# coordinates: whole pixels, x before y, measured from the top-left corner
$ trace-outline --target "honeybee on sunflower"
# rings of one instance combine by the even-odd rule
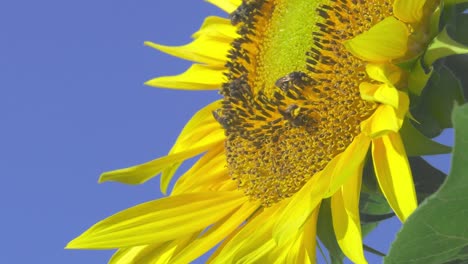
[[[118,213],[98,223],[68,244],[68,248],[118,249],[109,263],[189,263],[218,245],[209,263],[316,263],[317,222],[321,210],[327,203],[336,241],[344,254],[354,263],[367,263],[363,250],[362,231],[363,200],[360,193],[370,192],[363,179],[364,167],[369,168],[378,188],[372,194],[383,198],[397,217],[404,222],[417,207],[418,202],[408,156],[442,153],[448,149],[423,136],[418,127],[421,123],[411,112],[414,98],[419,98],[432,73],[437,60],[454,53],[441,54],[431,50],[444,33],[441,13],[455,1],[415,0],[207,0],[227,13],[225,17],[209,16],[193,37],[193,42],[183,46],[166,46],[150,42],[146,45],[174,56],[191,61],[193,65],[181,75],[160,77],[147,81],[149,86],[189,90],[216,90],[223,98],[208,105],[197,112],[184,128],[168,155],[136,166],[104,173],[99,182],[114,181],[130,184],[140,184],[160,174],[162,192],[167,193],[170,182],[182,161],[201,155],[197,162],[179,178],[167,197],[141,204]],[[418,142],[425,145],[426,149],[418,149]]]

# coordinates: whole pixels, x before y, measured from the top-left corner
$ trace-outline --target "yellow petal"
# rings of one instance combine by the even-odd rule
[[[234,263],[265,263],[264,259],[267,259],[269,253],[277,247],[277,246],[274,240],[271,237],[267,238],[265,242],[261,244],[257,247],[252,250],[245,255],[241,257],[237,258],[234,259]]]
[[[183,73],[179,75],[158,77],[145,82],[145,85],[156,87],[173,88],[177,89],[194,90],[216,90],[227,80],[223,74],[225,72],[225,68],[213,67],[197,64],[193,64],[188,70]]]
[[[242,4],[241,0],[204,0],[220,8],[226,12],[228,13],[232,13],[236,8]]]
[[[296,236],[291,238],[288,242],[281,245],[278,245],[256,262],[259,263],[271,263],[275,264],[290,263],[303,263],[304,258],[303,255],[301,260],[299,254],[306,253],[300,249],[302,249],[302,242],[303,232],[297,232]]]
[[[316,257],[316,250],[317,246],[316,233],[317,223],[320,205],[318,205],[317,208],[309,218],[307,222],[305,223],[304,228],[303,244],[303,248],[305,251],[304,257],[305,259],[304,263],[315,263]]]
[[[371,117],[361,123],[361,131],[367,135],[372,138],[377,138],[382,136],[390,132],[398,132],[402,124],[403,120],[399,121],[397,117],[396,110],[392,106],[386,105],[380,105],[375,111]]]
[[[170,151],[169,156],[174,154],[209,145],[211,149],[215,145],[222,145],[225,139],[224,131],[219,123],[214,118],[212,112],[221,106],[221,101],[216,101],[206,106],[197,112],[184,127]],[[181,163],[179,162],[168,163],[162,172],[161,181],[161,191],[165,194],[173,175]]]
[[[233,191],[238,190],[238,186],[237,183],[232,180],[232,178],[230,178],[228,179],[223,181],[215,184],[212,184],[214,185],[207,190],[214,191]],[[227,174],[223,176],[225,176],[229,177],[229,175]]]
[[[263,261],[259,263],[272,263],[276,264],[287,263],[297,263],[297,256],[300,252],[301,244],[302,233],[298,233],[297,237],[293,238],[289,243],[281,246],[278,246],[266,255],[264,259],[269,261],[268,262],[261,260]]]
[[[334,231],[339,245],[345,255],[355,263],[368,263],[365,259],[362,244],[362,239],[359,212],[359,198],[361,183],[362,167],[361,165],[361,170],[354,175],[344,184],[342,188],[333,195],[331,199],[331,206]]]
[[[200,232],[195,232],[194,234],[178,239],[168,242],[146,245],[120,249],[114,254],[108,264],[126,264],[145,263],[164,264],[168,263],[175,253],[177,253],[181,247],[185,247],[188,243],[196,239]]]
[[[208,16],[204,21],[199,31],[192,34],[192,38],[198,38],[203,35],[218,38],[224,38],[231,41],[240,36],[237,33],[237,28],[231,24],[231,21],[227,19],[215,16]]]
[[[200,232],[196,232],[191,235],[188,235],[180,239],[173,240],[172,242],[165,243],[163,247],[157,249],[157,250],[146,255],[141,256],[133,263],[144,263],[165,264],[170,263],[170,261],[174,255],[178,253],[180,249],[184,247],[189,243],[196,239]]]
[[[207,64],[215,66],[223,67],[227,59],[227,55],[229,50],[231,49],[230,42],[227,40],[222,41],[221,39],[203,35],[186,45],[180,46],[168,46],[162,45],[147,41],[145,44],[146,45],[161,51],[168,54],[184,59],[195,62]]]
[[[99,183],[110,181],[114,181],[127,184],[141,184],[147,181],[160,173],[165,169],[172,166],[180,164],[183,161],[190,158],[195,156],[219,144],[218,142],[214,142],[214,143],[180,152],[159,158],[145,163],[122,169],[106,172],[101,175],[99,179]]]
[[[399,67],[392,64],[387,63],[381,64],[370,63],[366,65],[366,71],[370,78],[371,78],[380,82],[388,84],[394,84],[398,82],[401,78],[402,74],[402,70]]]
[[[387,200],[401,221],[405,221],[408,216],[416,209],[417,203],[412,176],[411,171],[404,147],[399,134],[397,133],[389,133],[389,134],[373,140],[372,150],[373,162],[378,182],[381,189]]]
[[[407,23],[415,23],[420,22],[423,16],[423,8],[425,4],[428,1],[424,0],[395,0],[393,4],[393,11],[395,16],[402,21],[403,21]]]
[[[186,172],[178,179],[171,194],[175,195],[183,193],[194,192],[207,191],[211,189],[216,185],[227,180],[232,181],[226,167],[226,159],[223,144],[219,144],[210,150],[205,154]]]
[[[389,105],[395,108],[398,108],[399,102],[399,95],[398,90],[394,87],[390,85],[386,84],[380,84],[382,85],[368,83],[364,82],[365,83],[361,83],[359,87],[362,100],[363,99],[369,101],[377,102]]]
[[[194,193],[169,197],[141,204],[118,213],[96,224],[67,245],[68,248],[94,248],[99,249],[128,247],[154,243],[159,243],[179,238],[197,231],[200,231],[221,219],[248,200],[241,192],[228,192]]]
[[[146,245],[126,248],[120,249],[115,253],[109,261],[109,264],[131,264],[136,263],[143,258],[147,258],[152,252],[156,252],[161,249],[164,245],[164,243],[160,243],[156,244]]]
[[[398,90],[398,107],[396,108],[390,105],[381,105],[377,108],[372,116],[366,120],[361,123],[361,131],[367,135],[372,138],[376,138],[390,132],[398,132],[403,124],[405,116],[408,112],[409,104],[409,99],[407,94]],[[388,100],[388,104],[393,104],[397,102],[391,102],[391,100]]]
[[[360,171],[363,164],[368,151],[370,142],[370,138],[363,134],[359,134],[361,135],[356,136],[350,145],[346,149],[344,152],[336,156],[325,168],[322,172],[323,177],[331,178],[330,186],[325,194],[325,197],[331,197],[344,183],[348,181],[349,177],[354,175]]]
[[[271,234],[267,235],[265,244],[257,248],[254,247],[253,250],[243,257],[236,263],[273,263],[277,264],[288,263],[306,263],[311,258],[308,254],[309,251],[305,250],[304,240],[315,240],[315,226],[313,230],[310,225],[312,223],[316,224],[319,206],[317,207],[309,218],[305,225],[294,233],[285,243],[278,244],[272,239]],[[312,242],[306,245],[312,246]],[[315,247],[309,249],[315,251]]]
[[[195,232],[194,234],[188,235],[180,239],[178,239],[168,242],[163,243],[132,247],[130,249],[139,251],[127,252],[130,253],[121,257],[119,256],[120,250],[112,257],[109,264],[124,264],[145,263],[162,264],[166,264],[170,261],[174,254],[180,251],[179,249],[185,247],[187,244],[196,239],[200,232]],[[119,262],[113,263],[114,259],[117,255]]]
[[[148,246],[145,245],[143,246],[139,246],[127,248],[120,249],[114,253],[112,257],[109,261],[109,264],[128,264],[132,263],[133,259],[144,249]],[[159,246],[159,244],[156,245]]]
[[[284,208],[284,201],[267,208],[265,208],[247,221],[245,225],[223,243],[213,255],[209,262],[212,263],[253,263],[253,261],[258,260],[276,247],[276,244],[271,235],[273,225],[276,221],[273,221]]]
[[[268,263],[275,263],[279,264],[286,263],[315,263],[316,259],[316,227],[318,214],[320,206],[317,207],[304,225],[303,230],[298,232],[296,236],[290,241],[289,245],[277,248],[280,250],[274,250],[279,252],[275,252],[275,254],[269,254],[269,259]]]
[[[171,260],[171,263],[179,263],[183,264],[191,262],[212,248],[225,238],[225,237],[231,233],[247,219],[260,205],[256,202],[247,202],[239,208],[236,212],[225,217],[225,219],[218,222],[199,238],[198,238],[189,244]]]
[[[185,126],[168,155],[142,164],[126,168],[103,173],[98,182],[115,181],[128,184],[140,184],[145,182],[160,173],[162,173],[161,182],[161,189],[164,194],[172,177],[177,169],[184,160],[191,158],[209,149],[222,143],[225,139],[224,132],[220,125],[217,123],[212,115],[212,111],[216,109],[220,106],[220,100],[210,104],[197,112]]]
[[[362,134],[357,136],[344,152],[332,159],[323,171],[317,173],[294,195],[285,209],[278,219],[273,234],[279,244],[283,243],[304,225],[323,198],[332,196],[350,176],[355,174],[357,170],[361,168],[368,150],[370,139],[366,136]]]
[[[188,149],[192,148],[199,145],[203,145],[206,143],[199,143],[200,140],[204,139],[212,142],[215,140],[210,140],[208,139],[214,135],[210,134],[215,130],[224,131],[221,126],[214,118],[212,112],[217,109],[221,107],[221,100],[218,100],[207,105],[194,114],[184,127],[170,151],[169,153],[176,153]]]
[[[287,205],[277,219],[273,231],[273,235],[278,244],[282,244],[288,241],[288,239],[295,235],[303,226],[307,222],[314,211],[320,203],[323,197],[330,185],[330,177],[320,172],[312,176],[302,188],[290,198]]]
[[[375,25],[369,30],[344,43],[345,47],[349,51],[355,56],[363,60],[371,62],[384,62],[403,57],[407,50],[407,45],[409,33],[407,26],[402,22],[393,17],[388,17]]]

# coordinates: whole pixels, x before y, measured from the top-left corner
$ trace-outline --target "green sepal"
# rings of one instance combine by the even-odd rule
[[[444,3],[442,0],[439,4],[439,5],[434,11],[430,17],[429,24],[429,34],[431,37],[431,39],[438,35],[440,31],[441,27],[441,22],[442,24],[443,19],[442,15],[444,14]]]
[[[432,74],[433,70],[432,66],[427,67],[423,62],[423,57],[419,57],[413,64],[413,66],[410,71],[410,73],[408,77],[408,89],[411,93],[419,96],[422,92],[429,80]]]
[[[416,129],[408,118],[406,118],[400,130],[400,134],[402,138],[405,148],[407,156],[414,156],[433,155],[451,153],[451,147],[441,144],[427,137],[420,132]]]
[[[419,60],[422,54],[422,53],[418,55],[407,60],[399,62],[396,65],[400,68],[408,72],[409,73],[412,71],[415,66],[416,62],[417,64]]]
[[[467,208],[468,204],[468,156],[465,152],[468,148],[468,104],[454,108],[452,116],[455,129],[455,140],[451,172],[439,190],[425,200],[406,221],[392,245],[389,254],[384,258],[385,264],[420,264],[459,263],[468,263],[468,212]]]
[[[330,198],[322,201],[320,207],[317,223],[317,235],[319,239],[322,243],[327,249],[332,264],[342,264],[345,256],[338,244],[334,231],[333,226],[332,216],[331,209],[331,202]]]
[[[423,60],[424,65],[431,65],[437,60],[451,55],[462,54],[468,54],[468,47],[452,39],[448,34],[446,28],[440,32],[432,41],[429,45],[423,57],[424,61]]]
[[[420,97],[413,101],[419,101],[411,107],[412,116],[417,120],[413,124],[421,133],[428,137],[432,138],[440,134],[443,129],[452,127],[451,119],[450,116],[455,103],[463,103],[464,101],[462,86],[460,82],[447,66],[442,65],[436,70],[434,72],[426,87]]]

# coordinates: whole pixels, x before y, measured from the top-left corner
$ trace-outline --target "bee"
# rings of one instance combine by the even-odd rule
[[[298,116],[300,112],[300,108],[299,106],[295,104],[291,104],[284,110],[279,109],[279,111],[283,116],[286,120],[290,120],[293,119]]]
[[[293,88],[295,86],[303,87],[304,86],[310,84],[311,80],[311,79],[306,73],[299,71],[295,71],[290,73],[285,76],[278,79],[275,83],[275,85],[283,91],[286,92]]]
[[[236,25],[242,22],[242,23],[246,23],[248,20],[251,14],[252,10],[251,11],[251,6],[246,3],[243,0],[243,4],[242,4],[235,10],[233,12],[229,14],[229,18],[231,22],[231,24],[235,26]]]
[[[250,86],[247,81],[247,77],[245,73],[241,76],[231,81],[228,86],[229,92],[231,96],[243,100],[241,99],[246,99],[251,97],[252,90]]]
[[[217,109],[217,110],[212,111],[213,116],[218,123],[225,129],[228,129],[230,125],[230,123],[228,119],[224,116],[221,116],[220,113],[221,109]]]
[[[306,112],[305,114],[302,108],[295,104],[291,104],[284,110],[278,109],[281,115],[283,116],[284,120],[286,120],[294,127],[304,126],[314,122],[314,118],[309,117]]]
[[[301,108],[297,105],[295,104],[291,104],[284,110],[279,109],[280,114],[284,117],[283,118],[291,123],[291,125],[296,126],[294,127],[302,125],[300,110],[301,112]]]
[[[261,2],[263,1],[247,1],[243,0],[242,3],[236,10],[229,14],[229,17],[231,21],[231,24],[235,26],[236,25],[242,22],[242,23],[251,25],[253,21],[253,16],[256,15],[260,14],[258,10],[262,3]]]

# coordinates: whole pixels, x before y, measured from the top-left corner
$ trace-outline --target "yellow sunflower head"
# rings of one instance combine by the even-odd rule
[[[200,110],[188,123],[167,156],[139,165],[102,174],[100,181],[116,181],[132,184],[140,184],[161,173],[161,188],[164,193],[180,163],[199,154],[204,153],[191,169],[179,178],[170,196],[133,207],[99,222],[69,244],[68,248],[119,248],[110,263],[189,263],[220,243],[210,262],[218,263],[315,263],[316,224],[321,202],[330,197],[334,231],[341,250],[355,263],[364,263],[359,206],[363,169],[369,152],[380,190],[399,219],[403,221],[418,207],[407,155],[399,132],[405,120],[409,118],[409,85],[410,73],[399,65],[420,56],[432,39],[431,18],[441,1],[423,0],[207,0],[229,13],[229,18],[208,17],[189,45],[173,47],[146,42],[149,47],[195,62],[187,71],[177,76],[159,77],[146,82],[150,86],[195,90],[217,89],[223,98]]]

